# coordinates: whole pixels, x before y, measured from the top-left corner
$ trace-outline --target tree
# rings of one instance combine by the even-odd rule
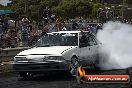
[[[92,13],[93,5],[93,4],[88,1],[90,0],[62,0],[57,7],[53,8],[53,10],[56,14],[57,12],[57,15],[60,15],[65,18],[73,18],[79,16],[87,17],[88,16]]]
[[[8,8],[9,7],[17,12],[18,14],[25,15],[31,19],[32,20],[37,20],[42,17],[42,12],[44,8],[49,7],[51,8],[57,6],[60,1],[61,0],[10,0],[11,2],[12,3],[8,4]]]
[[[72,18],[80,16],[82,16],[86,18],[91,16],[93,19],[96,15],[94,14],[96,14],[96,10],[101,6],[103,5],[100,3],[98,3],[102,0],[97,1],[99,0],[91,0],[93,1],[89,0],[9,0],[12,1],[7,7],[13,9],[11,10],[15,10],[18,14],[23,15],[28,15],[26,16],[32,20],[42,20],[42,16],[43,10],[47,7],[51,8],[52,11],[57,15],[62,17],[63,18]]]
[[[132,4],[132,0],[126,0],[127,4]]]

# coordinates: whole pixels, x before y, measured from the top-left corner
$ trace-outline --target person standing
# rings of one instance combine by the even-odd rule
[[[61,17],[57,17],[56,21],[57,31],[61,31],[62,28]]]
[[[28,31],[29,24],[30,22],[26,16],[25,15],[22,19],[22,23],[21,34],[22,46],[28,46],[29,36],[29,29]]]
[[[5,38],[4,34],[0,34],[0,48],[4,48],[5,46]]]
[[[16,44],[18,44],[16,31],[12,29],[10,29],[7,33],[5,37],[5,44],[6,48],[13,48],[19,46]]]

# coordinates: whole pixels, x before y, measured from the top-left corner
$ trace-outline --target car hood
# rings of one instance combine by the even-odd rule
[[[78,46],[52,46],[50,47],[36,47],[26,50],[23,51],[16,55],[60,55],[67,51],[76,47]]]

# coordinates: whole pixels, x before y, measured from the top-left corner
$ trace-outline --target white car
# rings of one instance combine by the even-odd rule
[[[29,49],[21,52],[14,57],[14,62],[13,64],[14,70],[20,73],[20,76],[25,77],[29,76],[35,73],[44,72],[68,70],[72,69],[77,67],[77,65],[81,65],[84,66],[88,64],[88,66],[96,65],[95,64],[96,62],[98,49],[99,45],[95,37],[92,33],[84,31],[59,31],[61,32],[56,32],[48,33],[40,38],[34,48]]]

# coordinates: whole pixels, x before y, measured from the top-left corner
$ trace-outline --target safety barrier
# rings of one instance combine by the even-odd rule
[[[16,48],[12,48],[0,49],[0,73],[3,72],[7,72],[14,71],[12,69],[12,65],[13,57],[18,54],[18,53],[22,51],[30,48],[31,47],[18,47]]]
[[[29,49],[29,47],[19,47],[17,48],[12,48],[0,49],[0,61],[3,62],[12,61],[14,56],[20,52],[24,50]]]

